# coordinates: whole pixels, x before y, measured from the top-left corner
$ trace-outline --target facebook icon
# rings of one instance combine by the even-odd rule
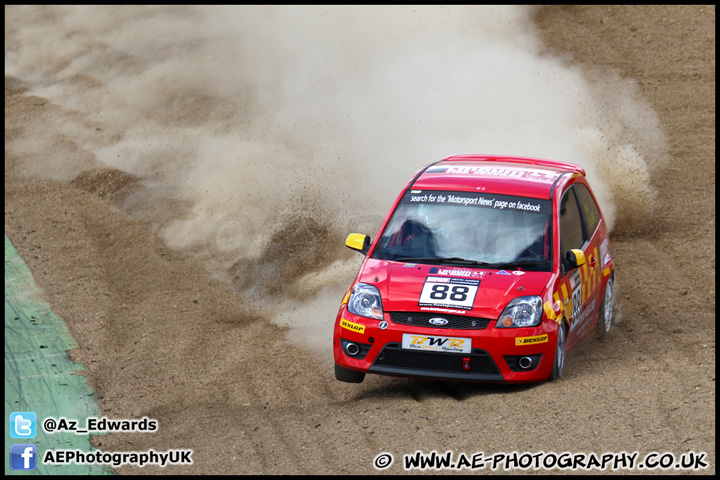
[[[12,444],[10,447],[10,466],[11,470],[35,470],[37,465],[37,459],[36,446],[33,444]]]

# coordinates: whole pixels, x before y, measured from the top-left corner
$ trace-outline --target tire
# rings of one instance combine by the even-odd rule
[[[343,382],[352,383],[362,383],[366,374],[345,368],[335,364],[335,375],[336,379]]]
[[[557,343],[554,362],[550,378],[551,382],[562,377],[565,367],[565,360],[566,354],[565,350],[566,346],[566,331],[565,324],[563,323],[559,325],[558,332]]]
[[[614,308],[615,301],[613,276],[612,275],[608,281],[601,303],[598,320],[598,329],[600,338],[607,338],[612,328]]]

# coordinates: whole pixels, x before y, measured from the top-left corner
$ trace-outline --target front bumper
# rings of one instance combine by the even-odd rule
[[[398,317],[386,312],[383,318],[387,328],[380,328],[381,321],[353,315],[342,305],[335,323],[333,347],[336,364],[348,369],[366,373],[404,377],[467,382],[491,382],[522,383],[543,381],[549,378],[554,360],[557,337],[557,323],[547,320],[536,327],[500,329],[495,328],[495,321],[485,322],[485,328],[440,328],[396,323],[391,320]],[[471,338],[471,351],[463,353],[432,351],[402,348],[403,333],[436,337]],[[352,343],[351,351],[354,355],[348,354],[347,346]]]

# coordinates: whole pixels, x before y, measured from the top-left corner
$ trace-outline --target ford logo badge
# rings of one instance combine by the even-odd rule
[[[433,325],[440,326],[441,326],[445,325],[449,323],[447,319],[438,317],[434,318],[429,319],[429,323]]]

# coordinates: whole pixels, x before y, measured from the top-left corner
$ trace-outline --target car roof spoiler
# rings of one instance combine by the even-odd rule
[[[549,167],[562,169],[580,173],[586,177],[586,173],[583,168],[576,164],[545,159],[528,157],[509,156],[499,155],[454,155],[443,158],[441,161],[491,161],[517,163]]]

